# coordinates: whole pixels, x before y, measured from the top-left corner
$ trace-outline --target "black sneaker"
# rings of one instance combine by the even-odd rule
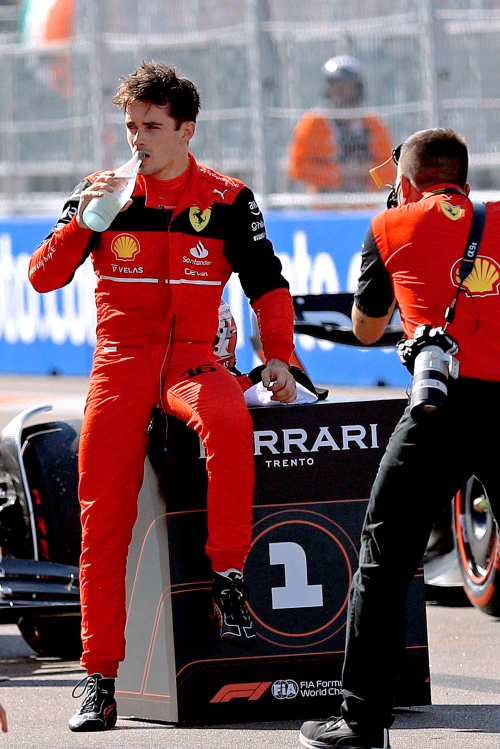
[[[221,641],[225,643],[244,648],[252,648],[256,643],[257,639],[252,620],[246,605],[248,598],[248,591],[243,581],[243,574],[235,570],[227,576],[215,572],[212,597],[213,617],[218,622]]]
[[[105,678],[99,673],[95,673],[85,678],[77,684],[73,690],[72,696],[78,698],[85,694],[82,704],[75,714],[71,717],[68,724],[71,731],[81,732],[101,731],[115,727],[117,719],[117,706],[114,697],[115,682],[113,678]],[[75,693],[82,684],[83,688],[79,694]]]
[[[343,718],[332,718],[324,721],[311,721],[304,723],[300,731],[300,742],[308,749],[319,749],[323,747],[340,747],[344,749],[390,749],[388,728],[375,729],[369,732],[350,728]]]

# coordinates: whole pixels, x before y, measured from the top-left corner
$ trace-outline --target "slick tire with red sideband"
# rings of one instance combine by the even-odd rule
[[[463,578],[465,591],[472,604],[485,613],[494,616],[500,616],[500,561],[498,528],[492,514],[484,486],[473,476],[456,496],[454,502],[453,525],[458,561]]]

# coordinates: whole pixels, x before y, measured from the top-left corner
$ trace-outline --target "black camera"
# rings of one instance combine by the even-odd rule
[[[417,420],[426,414],[436,412],[444,405],[448,392],[448,377],[458,378],[459,364],[454,355],[458,352],[458,346],[455,340],[440,327],[436,329],[429,325],[421,325],[416,328],[413,340],[404,340],[398,344],[398,354],[401,360],[413,375],[413,380],[410,401],[411,417]]]

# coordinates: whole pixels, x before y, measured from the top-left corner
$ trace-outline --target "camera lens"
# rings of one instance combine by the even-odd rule
[[[411,415],[416,421],[425,414],[434,413],[440,409],[445,403],[448,391],[447,383],[449,371],[448,358],[439,346],[426,346],[418,355],[415,360],[413,381],[410,401]]]

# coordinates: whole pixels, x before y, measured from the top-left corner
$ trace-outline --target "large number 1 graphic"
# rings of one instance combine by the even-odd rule
[[[314,607],[323,607],[323,592],[322,585],[308,585],[307,560],[305,551],[298,543],[292,542],[269,543],[270,565],[284,565],[285,587],[272,588],[272,609],[284,609]]]

